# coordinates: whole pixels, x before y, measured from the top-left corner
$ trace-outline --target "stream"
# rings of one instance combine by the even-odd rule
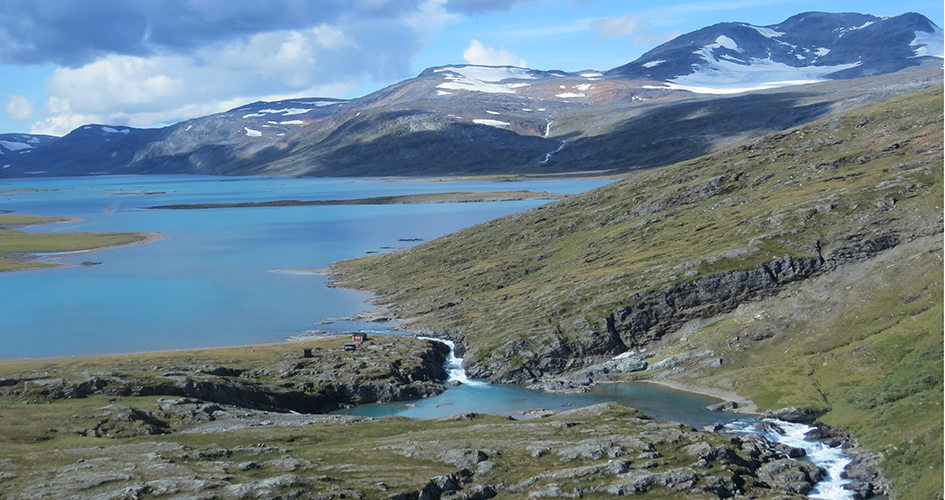
[[[842,488],[849,480],[839,477],[851,459],[838,448],[830,448],[821,441],[805,439],[805,434],[814,428],[805,425],[773,419],[761,419],[750,417],[733,419],[731,414],[708,411],[706,406],[719,402],[718,398],[673,389],[657,384],[642,382],[611,383],[592,386],[586,393],[558,394],[529,389],[523,385],[493,385],[480,380],[469,379],[462,365],[463,359],[455,356],[453,341],[424,337],[419,337],[447,344],[451,350],[446,362],[449,388],[440,395],[413,401],[361,405],[333,413],[371,417],[400,416],[414,418],[431,419],[467,412],[508,415],[518,419],[534,418],[552,411],[563,411],[611,401],[636,409],[655,419],[688,423],[697,429],[722,423],[726,432],[737,434],[755,433],[762,434],[769,440],[806,450],[806,459],[827,470],[829,476],[816,485],[809,498],[827,500],[853,500],[853,492]],[[461,385],[453,386],[449,383],[457,382]],[[771,425],[757,425],[763,422]]]

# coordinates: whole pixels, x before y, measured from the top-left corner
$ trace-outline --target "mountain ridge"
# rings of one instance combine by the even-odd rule
[[[920,14],[911,13],[890,17],[881,17],[854,13],[830,14],[819,12],[808,12],[793,16],[782,23],[768,26],[756,26],[745,23],[720,23],[676,38],[646,53],[636,61],[609,71],[608,73],[636,79],[652,79],[669,83],[675,87],[701,92],[730,88],[739,91],[774,86],[783,86],[784,82],[771,80],[770,74],[781,75],[788,80],[848,79],[890,73],[922,64],[941,52],[936,41],[942,39],[942,29]],[[735,68],[753,65],[767,66],[759,81]],[[870,46],[871,50],[863,51],[863,46]]]
[[[544,71],[525,68],[449,65],[426,69],[417,76],[358,99],[303,98],[247,104],[227,111],[153,130],[114,125],[84,125],[62,138],[0,133],[0,177],[120,174],[183,174],[309,176],[391,176],[527,174],[597,171],[616,173],[661,166],[823,116],[837,106],[873,100],[941,82],[942,30],[918,13],[886,18],[857,14],[806,13],[767,28],[741,23],[724,23],[678,37],[629,64],[607,71]],[[671,128],[690,125],[680,110],[691,105],[690,114],[701,112],[696,101],[723,114],[686,133],[698,137],[697,144],[672,142],[682,135]],[[732,82],[746,89],[767,89],[735,95],[745,104],[729,106],[736,101],[708,102],[728,98]],[[712,89],[715,94],[702,94],[707,73],[729,82]],[[819,102],[816,113],[797,113],[798,98]],[[825,40],[817,26],[846,30]],[[810,91],[796,84],[813,80],[821,81]],[[747,111],[761,107],[767,118]],[[674,121],[660,120],[661,113],[674,116]],[[662,54],[672,61],[654,64]],[[801,78],[793,71],[815,72]],[[622,151],[636,155],[624,162]],[[905,83],[912,88],[894,90]]]

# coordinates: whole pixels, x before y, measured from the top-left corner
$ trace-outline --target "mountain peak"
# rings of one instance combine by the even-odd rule
[[[846,79],[894,72],[913,66],[931,63],[941,64],[943,40],[941,29],[921,14],[910,13],[892,17],[883,17],[854,13],[807,12],[793,16],[781,23],[768,26],[757,26],[745,23],[720,23],[679,37],[650,51],[635,61],[610,71],[607,75],[638,79],[662,81],[674,88],[704,93],[733,93],[834,79]]]

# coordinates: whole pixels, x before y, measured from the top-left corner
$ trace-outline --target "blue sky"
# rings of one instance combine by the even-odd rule
[[[252,101],[302,97],[358,97],[415,75],[429,67],[464,63],[525,66],[544,70],[605,70],[628,63],[668,39],[715,23],[734,21],[763,26],[780,23],[792,15],[809,11],[852,12],[886,16],[918,11],[942,28],[944,15],[942,0],[887,1],[731,0],[648,2],[621,0],[10,0],[0,2],[0,133],[23,132],[62,135],[85,123],[153,127],[226,110]]]

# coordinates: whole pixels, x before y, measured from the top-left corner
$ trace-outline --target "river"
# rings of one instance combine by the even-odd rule
[[[554,412],[584,407],[603,402],[615,402],[639,410],[653,419],[688,423],[697,429],[722,424],[726,432],[734,434],[761,433],[770,440],[805,450],[806,459],[827,470],[827,477],[815,485],[808,498],[823,500],[853,500],[853,491],[842,489],[850,481],[841,477],[843,470],[852,460],[838,448],[830,447],[820,441],[806,439],[805,434],[814,429],[809,426],[772,419],[762,419],[749,416],[737,417],[731,414],[708,411],[706,406],[719,402],[718,398],[678,390],[652,383],[640,382],[600,384],[591,387],[588,392],[571,394],[556,394],[530,389],[522,385],[492,385],[484,381],[468,379],[462,364],[463,360],[454,355],[454,343],[448,340],[430,339],[446,343],[452,350],[445,366],[449,375],[448,382],[458,383],[439,395],[416,401],[361,405],[333,413],[371,417],[390,417],[395,416],[428,419],[468,412],[503,415],[519,419],[531,419]]]

